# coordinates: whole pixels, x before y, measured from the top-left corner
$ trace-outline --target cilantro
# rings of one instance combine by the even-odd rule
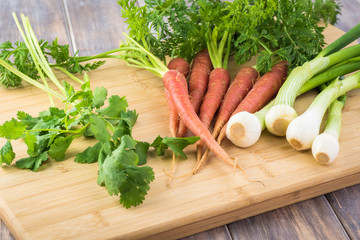
[[[93,105],[93,107],[98,108],[99,108],[104,105],[104,101],[106,100],[107,94],[107,89],[103,87],[97,87],[94,92]]]
[[[8,139],[4,146],[0,149],[0,166],[4,163],[10,165],[14,159],[15,157],[15,152],[14,154],[12,146],[9,140]]]
[[[38,169],[44,161],[45,162],[48,158],[48,153],[46,152],[44,152],[40,154],[40,155],[32,157],[23,158],[16,161],[16,166],[21,169],[30,169],[33,171],[37,171]]]
[[[165,154],[165,150],[169,148],[170,147],[173,152],[174,152],[176,156],[180,156],[184,158],[185,159],[187,159],[186,155],[183,151],[183,149],[189,145],[193,144],[201,138],[197,137],[187,137],[181,138],[171,137],[167,137],[161,138],[163,137],[158,136],[151,145],[153,147],[156,149],[158,155],[161,156]]]
[[[94,163],[98,161],[100,152],[101,152],[102,146],[100,142],[97,142],[94,146],[90,147],[89,147],[81,153],[78,153],[74,161],[80,163]]]
[[[82,136],[94,137],[97,141],[95,145],[86,149],[76,155],[75,161],[81,163],[93,163],[97,161],[99,168],[97,181],[100,186],[104,186],[110,195],[118,195],[120,203],[127,208],[141,204],[150,188],[150,184],[154,179],[154,172],[150,166],[139,166],[147,163],[147,153],[150,147],[149,143],[135,140],[132,136],[132,129],[136,122],[138,115],[135,110],[128,110],[128,104],[125,97],[120,97],[116,95],[108,97],[106,88],[100,87],[91,91],[89,77],[85,73],[82,81],[70,73],[74,71],[81,71],[94,65],[87,65],[83,67],[78,63],[82,61],[91,60],[91,58],[69,57],[68,46],[60,46],[56,40],[50,44],[45,41],[36,41],[28,20],[24,15],[22,19],[25,30],[23,30],[15,15],[15,20],[21,33],[28,32],[33,34],[22,34],[23,38],[32,46],[28,49],[24,43],[18,42],[15,49],[9,41],[0,46],[0,72],[5,69],[17,77],[21,78],[45,91],[49,96],[52,107],[45,111],[40,112],[36,118],[22,111],[17,112],[17,117],[3,123],[0,127],[0,137],[8,139],[6,143],[0,150],[0,164],[11,164],[16,157],[10,141],[21,138],[27,146],[27,152],[29,156],[16,161],[16,167],[36,171],[48,160],[63,161],[66,157],[66,152],[75,139]],[[160,145],[152,144],[156,149],[165,149],[169,147],[178,155],[186,157],[182,149],[188,145],[195,142],[198,138],[189,138],[179,139],[166,137],[160,140]],[[81,89],[76,91],[73,85],[65,81],[60,82],[52,71],[47,58],[51,56],[59,65],[67,68],[67,70],[61,69],[73,80],[81,84]],[[36,81],[40,76],[45,82],[45,77],[52,81],[59,91],[54,91],[46,84],[42,84]],[[65,105],[64,109],[56,108],[52,97],[58,97]],[[106,52],[95,57],[105,57],[115,51]],[[6,61],[9,57],[14,57],[14,63]],[[36,66],[40,66],[41,74],[37,72]],[[36,48],[42,51],[32,51]],[[104,107],[106,100],[108,105]]]
[[[54,142],[50,145],[49,152],[49,156],[57,161],[63,161],[65,158],[65,152],[68,148],[76,136],[74,135],[70,135],[65,137],[60,137],[56,138]]]
[[[126,135],[121,138],[122,143],[112,153],[112,155],[107,157],[102,165],[103,172],[102,175],[104,183],[110,195],[116,195],[120,194],[120,203],[122,203],[124,207],[128,208],[132,206],[136,206],[142,203],[148,190],[150,189],[149,185],[154,179],[154,174],[151,168],[147,166],[141,167],[137,167],[137,165],[139,158],[135,151],[132,150],[136,143],[132,139],[130,136]]]
[[[0,127],[0,136],[9,140],[15,139],[19,139],[24,133],[26,129],[26,125],[24,123],[20,122],[15,119],[11,119],[13,120],[7,121],[2,125]]]

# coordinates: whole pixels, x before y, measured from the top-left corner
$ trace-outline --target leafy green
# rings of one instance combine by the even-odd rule
[[[104,183],[110,195],[120,195],[120,202],[127,208],[138,205],[142,203],[149,188],[150,182],[154,180],[154,174],[151,168],[147,166],[141,167],[136,167],[139,159],[138,156],[134,150],[132,150],[135,146],[135,141],[127,135],[124,135],[121,140],[122,143],[113,151],[111,155],[106,158],[102,166]]]
[[[180,156],[184,158],[185,159],[187,159],[186,155],[183,151],[183,149],[189,145],[193,144],[201,138],[195,136],[193,137],[186,137],[182,138],[172,137],[167,137],[161,138],[163,137],[158,136],[151,145],[151,146],[155,148],[158,155],[160,156],[164,155],[166,150],[169,148],[173,151],[176,156]]]
[[[0,149],[0,166],[4,163],[10,165],[14,159],[15,157],[15,152],[14,154],[12,146],[9,140],[8,139],[4,146]]]
[[[20,122],[13,118],[9,121],[7,121],[2,125],[0,127],[0,137],[5,138],[9,140],[18,139],[23,135],[26,129],[26,125],[24,123]]]
[[[94,163],[98,161],[99,155],[102,148],[102,146],[100,142],[97,142],[94,146],[90,147],[89,147],[82,152],[77,154],[75,160],[73,161],[80,163]]]
[[[40,154],[40,155],[32,157],[23,158],[16,161],[16,166],[21,169],[30,169],[33,171],[37,171],[42,164],[43,162],[47,161],[48,157],[48,153],[46,152],[44,152]]]

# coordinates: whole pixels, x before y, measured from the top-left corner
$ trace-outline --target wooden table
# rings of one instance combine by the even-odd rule
[[[73,52],[79,51],[81,55],[91,55],[117,47],[123,38],[122,32],[126,30],[126,26],[120,15],[120,8],[115,1],[111,0],[94,1],[90,0],[29,0],[25,1],[15,0],[2,0],[0,4],[0,42],[7,40],[13,41],[21,40],[10,12],[23,13],[29,16],[33,26],[39,38],[52,40],[58,37],[61,44],[68,43]],[[185,239],[360,239],[360,184],[295,204],[242,220],[184,238]],[[342,14],[336,26],[345,32],[360,21],[356,9],[360,9],[360,0],[342,0]],[[8,229],[0,219],[0,240],[13,238]]]

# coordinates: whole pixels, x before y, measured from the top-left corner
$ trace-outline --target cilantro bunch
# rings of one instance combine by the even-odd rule
[[[158,155],[164,155],[166,149],[170,147],[176,155],[186,156],[182,149],[195,142],[200,138],[194,137],[178,139],[158,136],[152,144],[135,140],[132,136],[132,129],[136,122],[138,115],[135,110],[129,110],[126,98],[115,95],[108,97],[108,91],[103,87],[99,87],[92,91],[90,87],[90,82],[88,77],[85,73],[83,81],[66,71],[69,78],[82,86],[78,91],[69,83],[64,80],[60,83],[52,71],[32,30],[28,19],[22,14],[24,30],[14,14],[15,21],[24,40],[34,66],[43,82],[39,82],[19,70],[1,58],[0,65],[11,73],[48,93],[51,106],[48,110],[40,112],[37,118],[19,110],[16,117],[0,125],[0,137],[7,140],[0,150],[0,166],[12,164],[16,156],[12,146],[12,141],[22,139],[27,147],[27,157],[16,160],[15,166],[21,169],[39,170],[43,164],[52,159],[56,161],[62,161],[66,159],[66,151],[75,139],[81,137],[91,137],[97,140],[96,144],[77,154],[74,162],[83,163],[93,163],[98,162],[99,167],[97,184],[105,187],[110,195],[117,195],[121,204],[127,208],[141,204],[150,188],[150,184],[154,179],[154,170],[148,166],[144,166],[147,162],[147,153],[150,147],[154,147]],[[54,105],[53,96],[63,101],[64,107],[60,109]],[[51,80],[59,90],[55,91],[48,87],[47,79]]]

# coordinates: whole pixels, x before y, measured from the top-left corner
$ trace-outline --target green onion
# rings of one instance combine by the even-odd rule
[[[232,122],[236,122],[241,130],[236,137],[231,137],[228,132],[227,136],[231,142],[240,147],[247,147],[251,146],[257,142],[262,132],[266,127],[265,122],[265,118],[268,111],[273,106],[275,101],[273,100],[261,109],[253,114],[246,112],[241,112],[234,115]],[[360,69],[360,58],[351,58],[332,67],[328,69],[328,70],[317,75],[305,83],[301,88],[297,95],[298,96],[304,93],[336,78],[342,76]],[[229,127],[232,124],[228,124]]]
[[[317,162],[321,164],[329,164],[334,161],[337,156],[339,152],[339,137],[341,129],[341,123],[342,117],[341,113],[346,101],[346,95],[342,95],[337,99],[330,105],[329,111],[327,119],[325,126],[324,132],[317,136],[314,140],[312,144],[312,153]]]
[[[327,109],[332,102],[339,97],[349,91],[356,88],[360,88],[360,72],[356,72],[343,80],[342,81],[336,80],[322,91],[313,101],[304,113],[294,119],[289,125],[286,132],[286,137],[288,142],[297,150],[305,150],[310,148],[315,138],[319,133],[321,123],[324,115]]]
[[[315,75],[322,72],[335,65],[350,58],[352,58],[360,55],[360,44],[343,49],[341,49],[355,40],[360,36],[360,24],[359,24],[343,35],[320,52],[317,57],[294,69],[292,71],[283,85],[280,89],[274,101],[274,106],[267,112],[265,120],[267,129],[274,135],[283,136],[286,134],[286,130],[290,122],[297,117],[297,114],[293,107],[294,102],[299,91],[304,84]]]

